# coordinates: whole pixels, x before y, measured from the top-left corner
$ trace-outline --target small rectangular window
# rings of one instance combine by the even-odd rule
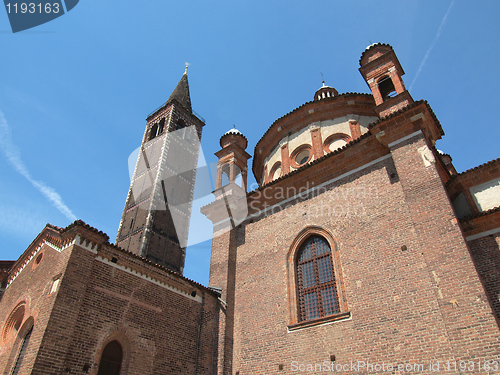
[[[58,278],[54,280],[53,280],[49,295],[52,294],[58,290],[58,288],[60,281],[60,277]]]

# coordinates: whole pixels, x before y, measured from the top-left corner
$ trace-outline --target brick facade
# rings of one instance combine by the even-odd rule
[[[218,313],[217,295],[207,288],[107,243],[107,236],[78,221],[67,228],[58,230],[47,227],[25,253],[26,257],[14,266],[11,278],[0,305],[1,326],[6,327],[6,321],[19,302],[25,305],[25,309],[20,328],[1,343],[0,350],[0,372],[9,374],[17,357],[20,342],[29,324],[34,327],[20,373],[43,374],[96,374],[104,345],[116,339],[123,348],[122,374],[212,374],[216,365]],[[57,290],[50,294],[53,282],[58,277],[60,281]],[[43,254],[39,264],[34,266],[39,254]]]
[[[498,232],[475,239],[469,241],[468,243],[474,263],[480,276],[489,301],[496,315],[498,324],[500,325],[500,230]]]
[[[324,192],[275,207],[270,214],[261,216],[233,230],[239,244],[233,256],[236,260],[232,289],[234,289],[234,341],[232,369],[240,374],[273,373],[291,373],[291,363],[322,363],[334,355],[338,363],[368,361],[372,363],[417,364],[454,360],[498,360],[499,331],[459,227],[434,165],[425,167],[418,149],[426,144],[421,135],[393,147],[389,157],[327,186]],[[335,240],[342,267],[346,299],[351,317],[333,323],[290,331],[293,313],[297,308],[287,274],[293,271],[294,264],[287,261],[291,245],[299,233],[310,227],[319,227],[329,232]],[[218,262],[213,259],[210,284],[219,285]],[[219,238],[214,244],[214,258],[222,245]],[[285,372],[280,372],[279,364],[284,364]],[[328,166],[324,166],[324,173],[328,175]],[[391,178],[392,173],[397,175],[397,181]]]
[[[371,107],[379,116],[366,133],[358,136],[341,149],[312,159],[305,165],[291,172],[283,168],[283,176],[274,180],[265,179],[259,188],[247,194],[248,217],[241,225],[221,224],[222,215],[234,209],[234,202],[226,208],[219,200],[201,210],[215,222],[210,275],[210,284],[222,288],[222,297],[227,303],[226,312],[220,320],[219,332],[228,338],[218,346],[225,349],[219,356],[219,374],[279,374],[334,371],[338,373],[457,373],[460,361],[475,361],[474,373],[491,373],[484,365],[486,361],[500,361],[500,335],[498,319],[499,266],[495,260],[498,249],[499,210],[459,221],[450,200],[454,170],[449,165],[451,161],[440,155],[433,145],[444,133],[429,105],[423,101],[414,102],[401,81],[402,69],[390,45],[373,45],[362,57],[360,70],[372,90],[375,103]],[[340,307],[334,314],[308,320],[300,317],[297,259],[300,246],[309,236],[320,234],[330,245]],[[347,94],[307,103],[276,121],[256,145],[253,171],[259,177],[266,156],[281,143],[281,135],[298,131],[319,114],[336,118],[340,103],[346,108],[356,94]],[[397,94],[384,99],[379,91],[377,77],[390,76]],[[359,367],[362,363],[386,367]]]

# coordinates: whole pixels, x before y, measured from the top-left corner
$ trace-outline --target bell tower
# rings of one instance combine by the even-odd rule
[[[248,144],[246,137],[237,129],[231,129],[222,136],[220,140],[220,144],[222,149],[215,154],[219,159],[217,165],[217,169],[216,190],[229,183],[239,183],[237,180],[241,174],[241,181],[240,186],[246,193],[247,187],[247,160],[251,157],[245,150]]]
[[[192,111],[187,72],[187,68],[167,102],[148,116],[142,143],[139,149],[136,165],[117,235],[116,244],[122,248],[181,274],[184,266],[186,248],[200,142],[204,121],[197,116]]]
[[[380,118],[382,118],[413,103],[413,99],[405,87],[402,77],[405,73],[392,47],[388,44],[376,43],[367,47],[360,59],[360,66],[359,70],[372,92],[376,104],[375,111]]]

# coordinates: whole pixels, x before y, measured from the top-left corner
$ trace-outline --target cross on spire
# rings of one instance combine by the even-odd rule
[[[185,65],[185,70],[184,74],[187,74],[188,68],[190,64],[191,63],[186,62]]]

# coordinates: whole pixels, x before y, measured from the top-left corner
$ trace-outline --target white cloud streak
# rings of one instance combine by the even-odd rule
[[[68,206],[67,207],[60,195],[51,187],[47,185],[42,181],[38,181],[32,178],[27,168],[21,158],[19,150],[15,145],[12,139],[12,133],[8,124],[2,111],[0,109],[0,149],[14,169],[21,175],[27,179],[44,197],[64,215],[70,220],[73,221],[77,219]]]
[[[442,32],[447,20],[449,14],[454,4],[455,0],[452,0],[448,8],[446,13],[443,18],[436,34],[422,61],[421,62],[416,74],[413,80],[410,85],[409,90],[410,91],[412,91],[413,85],[414,85],[424,66],[431,52],[438,40]]]

